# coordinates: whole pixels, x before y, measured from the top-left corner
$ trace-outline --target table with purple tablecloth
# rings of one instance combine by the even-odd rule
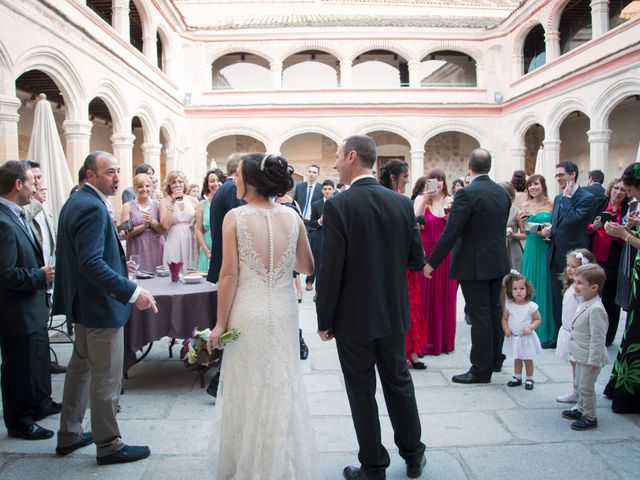
[[[149,291],[155,298],[159,313],[155,314],[150,310],[141,311],[133,307],[131,311],[131,315],[124,329],[124,373],[137,361],[136,352],[148,344],[165,337],[184,339],[191,336],[194,328],[201,330],[214,327],[217,301],[216,285],[204,280],[200,283],[194,284],[172,283],[169,277],[155,277],[151,279],[138,280],[138,284]]]

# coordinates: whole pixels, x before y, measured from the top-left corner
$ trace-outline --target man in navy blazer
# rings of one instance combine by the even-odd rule
[[[594,196],[586,190],[577,184],[578,174],[578,166],[574,163],[567,160],[556,165],[556,178],[561,192],[554,198],[551,226],[542,230],[541,234],[551,240],[547,256],[552,294],[552,303],[555,328],[554,340],[543,344],[543,348],[555,348],[557,334],[562,324],[562,287],[560,276],[566,266],[566,255],[573,250],[580,248],[589,248],[590,242],[587,226],[593,219],[594,208],[596,203]]]
[[[42,249],[29,226],[22,207],[29,203],[35,191],[34,176],[26,161],[9,161],[0,167],[0,347],[2,354],[1,386],[2,390],[3,417],[9,436],[31,440],[49,439],[54,433],[41,427],[35,422],[49,415],[60,412],[60,405],[51,400],[51,389],[49,346],[47,327],[48,312],[47,283],[53,282],[54,270],[53,266],[44,266]]]
[[[105,152],[93,152],[85,158],[86,184],[67,200],[60,213],[57,243],[57,272],[55,281],[53,313],[66,315],[68,320],[75,324],[75,343],[65,379],[62,412],[56,452],[60,455],[66,455],[96,440],[97,462],[101,465],[135,461],[149,456],[150,450],[145,446],[127,446],[122,441],[116,418],[122,377],[124,345],[123,327],[128,320],[132,302],[141,310],[150,308],[157,313],[154,297],[128,278],[125,256],[109,211],[107,197],[115,195],[119,185],[119,165],[113,155]],[[90,404],[92,432],[83,432],[83,417]]]

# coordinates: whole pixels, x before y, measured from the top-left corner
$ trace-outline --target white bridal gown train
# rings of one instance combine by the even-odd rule
[[[271,211],[246,205],[232,210],[236,216],[239,260],[239,279],[227,328],[237,328],[241,334],[239,340],[226,346],[222,365],[220,401],[216,408],[219,412],[219,453],[217,461],[217,478],[227,480],[273,479],[302,480],[319,478],[315,440],[310,420],[299,356],[298,321],[298,307],[292,276],[299,229],[295,212],[287,207],[276,205]]]

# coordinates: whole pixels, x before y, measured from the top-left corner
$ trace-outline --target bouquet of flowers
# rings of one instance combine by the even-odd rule
[[[194,329],[191,337],[184,340],[180,354],[180,358],[187,369],[199,371],[205,371],[211,368],[220,366],[222,355],[222,350],[213,350],[211,354],[208,353],[206,346],[212,330],[208,328],[201,331]],[[223,346],[237,340],[240,336],[240,332],[236,329],[231,329],[220,336],[219,341]]]

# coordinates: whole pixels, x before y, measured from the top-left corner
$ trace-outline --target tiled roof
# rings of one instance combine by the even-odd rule
[[[376,16],[360,15],[354,16],[316,15],[295,14],[297,15],[282,15],[251,17],[219,18],[214,24],[197,26],[198,30],[227,30],[250,29],[281,28],[308,27],[408,27],[431,28],[491,28],[499,24],[504,19],[495,17],[416,16],[412,17],[404,16]],[[444,1],[454,1],[452,0],[440,0]],[[473,0],[479,2],[483,0]]]

